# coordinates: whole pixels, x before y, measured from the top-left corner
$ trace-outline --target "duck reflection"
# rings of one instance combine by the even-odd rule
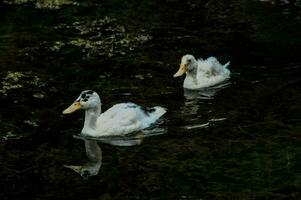
[[[102,163],[102,153],[101,149],[98,144],[97,141],[85,140],[84,140],[86,152],[86,154],[89,160],[86,164],[77,166],[73,165],[63,165],[67,168],[69,168],[73,170],[84,178],[88,178],[88,177],[97,175],[101,167]]]
[[[84,142],[86,153],[88,160],[88,162],[83,165],[63,165],[67,168],[71,169],[80,175],[85,179],[98,174],[102,164],[102,151],[98,143],[109,144],[115,146],[131,146],[140,145],[145,138],[147,137],[164,134],[167,130],[163,128],[156,127],[151,129],[146,129],[142,131],[130,135],[124,136],[114,136],[108,137],[110,136],[102,137],[91,137],[80,135],[73,135],[74,138],[83,140]]]
[[[227,118],[216,118],[218,114],[214,113],[214,105],[211,100],[219,93],[219,91],[229,86],[231,82],[227,82],[213,87],[196,90],[184,89],[184,96],[186,100],[183,105],[180,109],[181,118],[183,118],[185,122],[183,128],[188,130],[192,129],[205,128],[209,127],[211,124],[217,121],[222,121]]]
[[[184,95],[186,99],[186,100],[190,100],[203,99],[201,100],[213,99],[216,94],[221,90],[229,86],[230,84],[229,82],[225,82],[227,83],[220,84],[213,87],[206,88],[197,90],[193,90],[185,89],[184,87]]]

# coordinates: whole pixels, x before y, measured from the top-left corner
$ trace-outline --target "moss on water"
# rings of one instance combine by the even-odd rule
[[[76,1],[70,0],[4,0],[5,3],[10,4],[22,5],[23,4],[33,3],[34,4],[36,8],[43,9],[60,9],[62,6],[67,5],[79,5]]]
[[[70,38],[65,41],[56,41],[54,45],[49,48],[57,51],[62,50],[63,52],[65,46],[71,45],[80,49],[85,57],[102,56],[109,57],[126,55],[131,51],[147,42],[151,39],[151,36],[143,31],[144,30],[134,32],[129,30],[123,25],[121,25],[115,18],[110,18],[106,16],[102,19],[92,20],[85,20],[73,22],[72,24],[62,24],[55,27],[62,32],[66,32],[63,38]]]
[[[144,29],[139,30],[135,30],[128,28],[116,19],[106,16],[99,19],[92,19],[94,20],[83,18],[84,19],[73,18],[70,23],[62,23],[53,27],[54,33],[53,33],[56,38],[63,38],[63,40],[45,41],[41,40],[35,44],[23,48],[18,51],[19,56],[28,55],[28,59],[33,59],[35,54],[40,54],[41,52],[68,55],[72,57],[75,54],[81,55],[83,59],[99,57],[108,58],[129,55],[134,51],[144,45],[152,39],[151,35]]]
[[[5,76],[0,79],[2,79],[1,84],[2,84],[2,88],[0,89],[0,93],[1,93],[6,96],[11,92],[15,92],[19,89],[25,88],[29,88],[34,89],[32,88],[39,89],[40,89],[44,87],[45,85],[37,75],[33,75],[32,72],[18,72],[8,71]]]

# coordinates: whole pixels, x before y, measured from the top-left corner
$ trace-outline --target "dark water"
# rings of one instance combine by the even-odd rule
[[[50,6],[43,1],[21,4],[0,3],[0,67],[1,71],[0,160],[0,199],[300,199],[301,179],[301,116],[301,76],[301,38],[300,1],[261,1],[243,0],[218,1],[210,0],[188,1],[172,0],[158,1],[78,1],[80,5],[62,5]],[[160,105],[169,109],[159,127],[166,133],[146,138],[139,146],[117,147],[102,143],[103,161],[99,175],[85,179],[63,166],[83,163],[87,161],[83,142],[71,136],[80,132],[83,124],[83,112],[64,117],[60,113],[85,89],[92,89],[100,94],[104,110],[117,103],[129,101],[147,106]],[[182,56],[187,53],[200,57],[215,55],[222,63],[231,61],[231,79],[222,87],[196,93],[182,90],[182,79],[172,79]]]

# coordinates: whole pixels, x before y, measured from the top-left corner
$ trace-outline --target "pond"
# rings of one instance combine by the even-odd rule
[[[0,175],[1,199],[296,199],[300,199],[301,179],[301,124],[301,76],[301,36],[300,1],[212,0],[184,1],[177,0],[131,1],[57,0],[6,0],[0,3],[0,98],[2,104],[0,118]],[[88,161],[84,142],[72,136],[79,134],[83,124],[84,115],[82,111],[64,117],[61,112],[74,101],[81,91],[87,89],[97,91],[101,98],[103,111],[120,102],[133,102],[148,107],[159,105],[168,110],[156,128],[161,133],[144,138],[135,145],[113,145],[109,142],[99,143],[102,154],[102,164],[98,163],[96,175],[85,179],[65,166],[84,164]],[[230,61],[231,78],[222,85],[197,92],[183,89],[183,78],[172,78],[177,70],[181,57],[187,53],[204,58],[215,55],[223,64]]]

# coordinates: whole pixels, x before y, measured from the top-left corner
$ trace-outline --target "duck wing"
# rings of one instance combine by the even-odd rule
[[[141,123],[141,119],[142,115],[139,111],[139,106],[135,104],[131,103],[123,103],[121,104],[117,104],[115,105],[104,113],[99,116],[97,123],[97,131],[101,133],[103,135],[123,135],[143,128],[143,124]]]

